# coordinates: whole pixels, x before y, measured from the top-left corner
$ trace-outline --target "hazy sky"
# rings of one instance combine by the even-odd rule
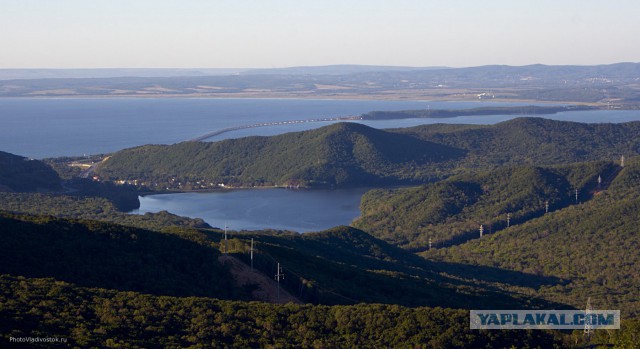
[[[523,65],[536,63],[551,64],[600,64],[640,60],[640,0],[380,0],[31,0],[0,0],[0,68],[201,67],[274,67],[341,64],[404,65],[413,66],[473,66],[489,64]]]

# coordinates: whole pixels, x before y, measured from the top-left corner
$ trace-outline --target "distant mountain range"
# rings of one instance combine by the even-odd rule
[[[277,68],[255,69],[250,69],[243,72],[241,74],[250,75],[260,74],[285,75],[344,75],[361,73],[382,72],[400,72],[417,71],[436,70],[451,69],[448,67],[418,67],[396,66],[359,65],[329,65],[325,66],[307,66],[295,67]]]
[[[215,68],[201,69],[195,68],[191,69],[169,68],[90,68],[66,69],[0,69],[0,80],[37,79],[56,79],[79,78],[104,78],[127,77],[168,77],[191,76],[212,76],[238,74],[246,69],[235,69]]]
[[[420,67],[398,66],[368,65],[353,65],[347,64],[339,65],[286,67],[278,68],[62,68],[58,69],[34,68],[0,69],[0,80],[34,79],[97,78],[140,77],[188,77],[211,76],[246,75],[345,75],[367,73],[414,73],[419,72],[430,76],[454,79],[473,76],[477,78],[515,76],[522,79],[559,78],[573,79],[578,75],[586,75],[603,78],[613,78],[638,77],[640,63],[625,62],[616,64],[587,66],[569,65],[548,65],[538,64],[522,66],[492,65],[458,68],[440,66]]]
[[[275,68],[91,68],[31,69],[0,69],[0,80],[33,79],[98,78],[137,77],[176,77],[199,76],[247,75],[265,74],[278,75],[341,75],[368,72],[379,72],[402,71],[447,69],[447,67],[416,67],[361,65],[328,65],[326,66],[310,66]]]

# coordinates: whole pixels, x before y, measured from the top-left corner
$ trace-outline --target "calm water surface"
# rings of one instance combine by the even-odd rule
[[[202,218],[212,226],[222,228],[226,225],[233,230],[257,230],[270,228],[303,232],[320,231],[339,225],[349,225],[360,213],[359,206],[361,197],[367,189],[314,190],[268,189],[249,189],[204,193],[185,193],[152,195],[140,197],[141,207],[133,213],[156,212],[166,210],[178,215]]]
[[[440,109],[468,108],[495,105],[522,105],[514,103],[397,101],[343,100],[255,99],[120,99],[43,99],[1,98],[0,103],[0,150],[35,158],[107,153],[130,147],[146,144],[171,144],[195,138],[212,131],[230,127],[266,122],[360,115],[373,110]],[[379,128],[412,126],[436,122],[490,124],[510,119],[515,116],[485,116],[442,119],[414,119],[362,122],[368,125]],[[240,130],[224,134],[210,140],[216,140],[254,135],[272,135],[326,126],[330,122],[322,122],[266,127]],[[608,115],[596,115],[591,118],[607,119]]]

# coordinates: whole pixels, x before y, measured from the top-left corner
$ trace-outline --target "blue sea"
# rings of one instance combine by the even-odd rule
[[[6,98],[0,100],[0,150],[33,158],[39,158],[109,153],[125,148],[146,144],[171,144],[191,139],[216,130],[236,126],[266,122],[360,115],[373,110],[440,109],[468,108],[496,105],[522,105],[517,103],[401,101],[290,99],[122,99],[101,98],[97,99],[40,99]],[[376,128],[405,127],[437,122],[456,123],[491,124],[511,119],[516,116],[496,116],[464,117],[444,119],[415,119],[371,121],[362,122]],[[589,112],[565,113],[549,116],[558,119],[589,122],[619,122],[640,119],[640,111],[591,111]],[[246,129],[221,134],[210,141],[254,135],[271,135],[320,127],[331,122],[319,122]]]

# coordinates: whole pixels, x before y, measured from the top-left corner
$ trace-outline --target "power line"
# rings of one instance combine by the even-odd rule
[[[226,223],[225,221],[224,238],[224,254],[228,254],[228,245],[227,232],[227,228],[228,228]]]
[[[333,295],[344,299],[351,303],[356,304],[361,303],[361,301],[354,299],[336,292],[333,290],[323,287],[318,284],[314,284],[313,287],[318,290],[325,293],[329,293]],[[275,258],[266,252],[259,250],[255,250],[260,252],[260,254],[264,257],[270,260],[275,263],[279,264]],[[307,280],[306,278],[290,270],[287,272],[300,280]],[[281,273],[283,269],[280,267]],[[284,274],[282,274],[283,278],[284,280]]]
[[[280,265],[280,263],[277,263],[277,272],[275,277],[277,281],[277,303],[280,303],[280,280],[282,280],[284,279],[284,275],[282,272],[282,268]]]

